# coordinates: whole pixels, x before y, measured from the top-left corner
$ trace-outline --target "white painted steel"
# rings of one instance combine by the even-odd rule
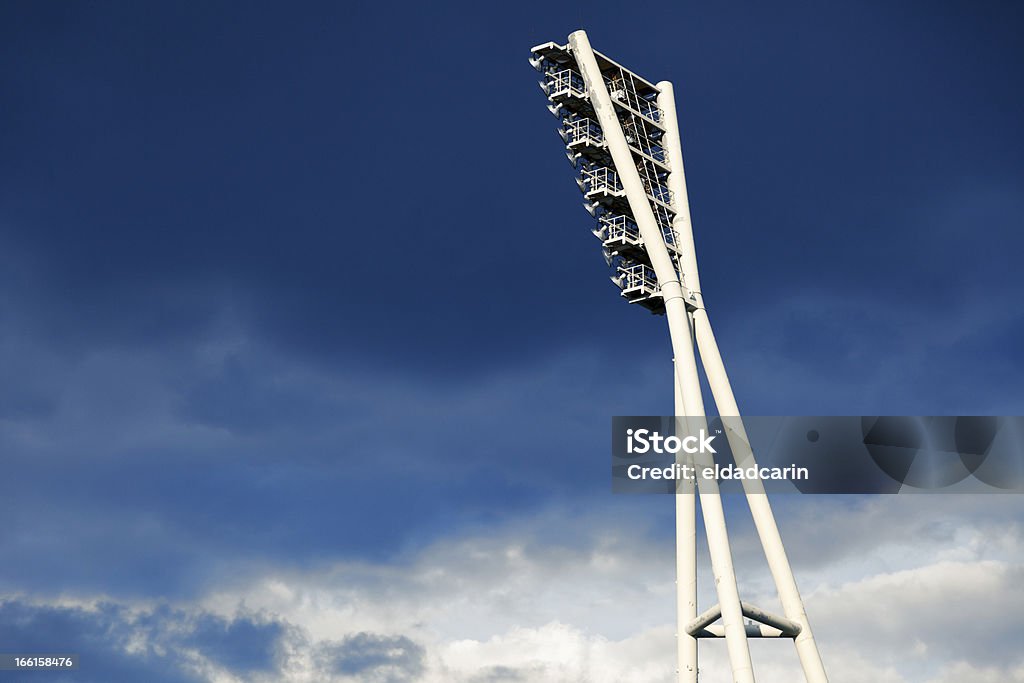
[[[780,630],[763,624],[749,623],[745,625],[745,631],[748,638],[788,638]],[[697,632],[696,638],[700,639],[709,638],[720,638],[724,637],[724,628],[720,625],[711,625]]]
[[[742,612],[744,616],[760,623],[774,628],[779,630],[784,634],[790,637],[796,637],[802,630],[801,624],[789,619],[770,613],[744,601],[741,604]]]
[[[697,542],[695,481],[687,478],[677,480],[677,488],[675,497],[676,519],[677,648],[678,678],[679,683],[697,683],[698,645],[696,637],[686,631],[685,625],[697,616],[697,577],[696,554]],[[685,393],[676,371],[675,376],[675,416],[689,415],[684,397]],[[677,457],[681,465],[692,465],[692,460],[681,450]],[[699,382],[696,388],[699,396]]]
[[[679,495],[677,490],[676,503],[677,640],[678,683],[698,683],[698,640],[685,626],[697,616],[696,534],[696,500],[691,496]],[[677,366],[675,379],[676,393],[676,415],[704,415],[703,398],[695,363],[693,372],[684,378]],[[676,133],[673,91],[670,83],[662,82],[657,87],[661,91],[658,100],[666,130],[666,138]],[[674,187],[682,187],[682,195],[674,195],[674,202],[687,206],[681,161],[677,166],[671,156],[671,146],[667,146],[669,153],[669,166],[673,169],[668,178],[670,192]],[[680,268],[689,287],[690,279],[681,260]],[[684,479],[692,492],[695,483]],[[688,333],[693,333],[689,319],[687,319]],[[687,247],[677,241],[677,247]],[[696,433],[687,427],[686,433]],[[665,108],[666,103],[670,105],[671,110]],[[680,215],[677,210],[677,222]]]
[[[671,205],[676,214],[673,225],[680,253],[680,268],[684,276],[686,286],[692,295],[691,306],[703,307],[700,291],[700,287],[686,185],[681,142],[678,123],[673,84],[668,81],[661,81],[656,85],[659,91],[658,104],[662,114],[665,133],[663,142],[671,171],[667,179],[667,183],[672,199]]]
[[[788,619],[767,612],[743,600],[741,607],[743,616],[747,617],[772,628],[780,634],[792,638],[801,632],[801,625]],[[695,635],[705,630],[722,615],[720,605],[715,605],[694,618],[684,625],[684,630],[691,635]]]
[[[674,246],[669,250],[627,141],[626,136],[585,31],[570,34],[569,43],[623,189],[615,191],[626,196],[662,295],[674,354],[675,413],[682,429],[692,432],[707,428],[703,398],[698,377],[695,347],[699,351],[720,416],[738,418],[727,422],[726,434],[738,462],[753,459],[726,371],[703,303],[697,266],[672,83],[665,81],[657,84],[660,125],[666,131],[662,142],[671,171],[666,182],[673,211]],[[692,481],[679,481],[676,498],[676,549],[679,682],[697,682],[697,638],[725,637],[735,682],[754,682],[746,637],[793,637],[808,683],[828,682],[764,487],[759,481],[743,480],[745,492],[786,616],[775,616],[739,600],[722,504],[716,480],[699,478],[696,492]],[[696,501],[698,497],[703,511],[719,604],[698,617],[696,613]],[[696,464],[700,470],[712,465],[710,455],[698,456],[681,464]],[[566,49],[548,42],[534,48],[534,52]],[[557,117],[565,113],[561,104],[549,107]],[[743,624],[743,616],[753,617],[763,623]],[[630,107],[647,107],[647,102],[629,100]],[[598,204],[588,200],[587,208],[594,215]],[[541,70],[542,60],[531,58],[531,65]],[[628,82],[644,80],[628,71]],[[567,153],[574,166],[579,154]],[[721,616],[722,624],[710,624]]]
[[[702,300],[686,186],[681,143],[672,85],[665,81],[658,83],[659,102],[666,131],[664,142],[672,172],[667,180],[677,217],[673,223],[681,251],[680,264],[687,287],[693,293],[695,309],[690,315],[698,349],[719,415],[739,418],[740,413]],[[794,642],[808,683],[827,683],[827,678],[773,513],[762,483],[758,480],[743,480],[744,490],[786,617],[802,627]],[[726,430],[731,448],[738,459],[753,458],[741,420],[735,420],[737,432]]]
[[[676,365],[676,377],[683,390],[686,412],[700,424],[704,422],[704,403],[690,405],[687,384],[698,377],[690,326],[683,292],[676,269],[654,215],[589,40],[584,31],[576,31],[569,36],[569,43],[581,72],[598,122],[604,133],[607,144],[629,204],[643,239],[663,296]],[[699,497],[705,523],[713,574],[721,608],[728,653],[735,683],[755,683],[744,626],[722,503],[717,482],[698,475]],[[711,455],[697,455],[694,463],[702,470],[713,466]]]
[[[810,683],[827,683],[828,679],[806,613],[767,495],[760,480],[744,480],[743,485],[755,525],[763,547],[768,564],[779,594],[785,616],[802,626],[801,632],[794,641],[806,680]],[[706,311],[698,308],[692,316],[697,341],[706,375],[720,415],[740,417],[740,413]],[[725,430],[730,446],[738,459],[748,459],[753,465],[753,456],[750,452],[748,439],[740,421],[736,420],[735,428]]]
[[[688,623],[684,625],[684,631],[691,633],[695,633],[707,627],[721,617],[721,606],[716,604],[692,620]]]

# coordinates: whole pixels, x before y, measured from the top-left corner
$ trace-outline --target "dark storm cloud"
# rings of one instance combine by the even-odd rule
[[[156,683],[188,683],[208,680],[194,670],[195,661],[185,653],[195,651],[202,657],[236,674],[274,669],[278,641],[286,630],[282,623],[247,617],[227,619],[210,614],[193,615],[164,606],[140,612],[112,603],[102,603],[91,609],[34,604],[16,600],[0,601],[0,641],[8,652],[41,653],[57,651],[80,655],[79,670],[62,677],[47,674],[48,679],[103,683],[111,681],[152,681]]]
[[[187,645],[198,649],[219,664],[230,670],[237,672],[266,671],[273,668],[275,661],[275,647],[285,630],[282,624],[274,622],[260,623],[247,619],[237,619],[230,621],[205,613],[194,623],[192,633],[182,641]]]
[[[497,373],[464,386],[441,388],[421,381],[379,380],[356,371],[332,374],[229,339],[211,342],[220,349],[193,354],[105,354],[55,368],[63,379],[55,414],[31,421],[0,422],[5,477],[0,480],[0,511],[11,523],[0,530],[0,553],[21,558],[4,570],[0,586],[43,591],[54,583],[121,596],[160,594],[188,597],[219,581],[278,563],[304,565],[341,556],[385,558],[466,524],[499,520],[550,498],[585,496],[607,487],[604,468],[586,466],[604,452],[605,413],[622,412],[641,399],[652,411],[668,393],[645,368],[633,395],[599,373],[611,359],[597,354],[552,359],[527,371]],[[47,357],[22,348],[19,352],[39,367]]]
[[[360,680],[384,683],[400,683],[414,680],[424,672],[425,649],[405,636],[386,636],[362,632],[348,636],[343,641],[322,643],[318,647],[315,657],[321,668],[330,674],[339,674],[356,677]]]
[[[124,4],[96,10],[64,9],[62,20],[15,16],[5,23],[7,49],[17,55],[2,73],[6,93],[18,102],[16,135],[8,131],[3,172],[4,226],[12,242],[38,258],[38,269],[20,300],[35,334],[62,345],[157,344],[194,337],[212,322],[217,305],[229,296],[257,333],[298,352],[326,356],[358,352],[427,371],[456,360],[470,368],[489,355],[553,342],[568,327],[555,305],[537,307],[548,290],[537,271],[555,280],[569,231],[547,234],[545,254],[513,235],[519,227],[496,204],[499,179],[513,171],[501,164],[488,179],[473,171],[481,160],[471,141],[490,133],[446,112],[445,100],[459,100],[462,77],[488,85],[483,64],[468,72],[424,80],[394,51],[377,51],[373,69],[394,95],[390,99],[350,72],[374,42],[390,43],[391,24],[371,17],[352,40],[315,28],[334,21],[347,26],[348,15],[287,17],[257,13],[245,19],[227,6],[209,7],[194,15],[169,8],[142,11]],[[277,49],[287,34],[301,41],[301,49]],[[404,45],[404,50],[431,49],[425,42]],[[177,41],[158,38],[177,32]]]
[[[510,683],[529,680],[528,672],[522,669],[514,668],[506,666],[496,666],[488,668],[477,675],[472,679],[471,683],[499,683],[503,682]]]
[[[48,680],[96,683],[114,681],[152,681],[156,683],[196,683],[209,680],[210,665],[242,678],[282,676],[290,667],[305,665],[287,660],[283,649],[288,648],[303,661],[308,656],[311,666],[327,680],[341,675],[378,683],[403,683],[419,679],[426,669],[426,648],[406,636],[357,631],[337,641],[312,642],[304,629],[265,616],[241,614],[228,618],[207,612],[175,609],[164,604],[142,609],[107,601],[89,608],[35,603],[16,599],[0,600],[0,639],[6,652],[77,654],[80,662],[78,670],[63,675],[47,673]]]
[[[266,6],[240,16],[232,5],[215,3],[201,8],[131,5],[5,8],[2,81],[7,103],[0,171],[3,233],[36,259],[37,272],[16,300],[34,337],[74,348],[185,342],[204,332],[228,299],[254,332],[293,353],[331,359],[353,354],[422,373],[450,376],[600,334],[609,346],[631,343],[622,330],[637,323],[639,313],[619,305],[604,273],[552,127],[523,56],[530,43],[562,36],[582,19],[568,8],[502,10],[468,7],[424,33],[420,7],[395,14],[325,5],[296,13]],[[709,301],[724,310],[770,293],[760,287],[813,287],[823,281],[879,290],[928,288],[965,251],[970,265],[1011,251],[997,246],[1015,233],[991,227],[1012,209],[988,201],[983,219],[964,225],[971,249],[949,248],[931,257],[933,277],[922,282],[913,263],[933,234],[912,211],[980,183],[1019,187],[1021,93],[1006,86],[1020,62],[1011,7],[972,10],[965,4],[917,11],[868,5],[813,12],[802,6],[664,18],[647,33],[613,31],[613,9],[593,6],[582,17],[599,45],[654,78],[679,82],[691,191]]]

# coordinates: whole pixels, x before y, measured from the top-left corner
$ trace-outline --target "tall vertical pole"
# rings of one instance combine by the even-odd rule
[[[662,114],[662,122],[665,128],[664,143],[671,172],[666,181],[671,194],[671,205],[675,212],[673,227],[680,252],[679,264],[687,287],[692,297],[691,303],[698,308],[703,308],[693,236],[680,137],[673,85],[670,81],[661,81],[656,85],[659,91],[658,104]]]
[[[697,541],[695,480],[684,477],[678,480],[675,495],[676,543],[677,651],[678,683],[697,683],[698,640],[687,632],[686,627],[697,615],[697,576],[696,557]],[[679,373],[675,370],[675,417],[691,415],[687,407],[684,388],[679,381]],[[677,463],[692,467],[693,461],[681,450],[677,455]],[[693,433],[687,425],[685,433]]]
[[[696,683],[698,658],[697,639],[686,632],[686,627],[697,615],[696,538],[696,500],[677,489],[676,504],[677,625],[678,683]],[[682,219],[689,223],[689,215],[681,153],[673,157],[673,149],[679,150],[676,122],[674,90],[671,82],[663,81],[657,84],[659,92],[658,103],[666,130],[666,146],[669,153],[668,161],[671,171],[668,180],[677,222]],[[698,377],[695,373],[684,382],[677,372],[676,389],[676,415],[693,415],[685,400],[690,396],[689,407],[703,401]],[[691,287],[685,261],[680,260],[680,268],[687,285]],[[695,484],[686,480],[685,485],[692,490]],[[692,248],[684,251],[683,260],[692,252]],[[692,321],[688,318],[688,326],[692,329]]]
[[[690,322],[719,415],[740,418],[740,413],[702,299],[693,239],[693,232],[686,188],[681,145],[672,84],[664,80],[659,85],[659,106],[663,112],[666,131],[665,142],[672,171],[668,179],[669,188],[672,193],[676,218],[673,224],[682,254],[679,264],[696,309],[690,314]],[[786,617],[801,625],[801,631],[794,641],[807,682],[812,683],[827,683],[827,678],[775,519],[762,483],[758,480],[744,480],[742,484]],[[754,463],[742,422],[737,418],[726,432],[734,456],[745,465]]]
[[[686,399],[687,383],[698,377],[691,330],[681,283],[655,217],[589,40],[584,31],[577,31],[569,35],[569,43],[581,72],[597,118],[658,281],[664,301],[676,366],[676,376],[681,385]],[[723,506],[717,481],[712,477],[706,478],[698,474],[699,497],[705,523],[713,574],[718,595],[734,683],[755,683],[728,538]],[[695,454],[695,463],[701,472],[714,467],[711,454]],[[687,412],[692,411],[699,425],[704,422],[704,407],[701,399],[699,404],[686,404]]]

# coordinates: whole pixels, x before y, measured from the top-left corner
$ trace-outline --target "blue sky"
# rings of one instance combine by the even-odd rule
[[[94,661],[67,680],[497,680],[600,680],[622,662],[651,661],[635,680],[660,682],[671,668],[670,510],[663,499],[618,499],[607,493],[606,451],[609,416],[670,411],[669,349],[663,321],[617,299],[527,58],[530,47],[586,27],[595,46],[654,81],[675,82],[704,293],[741,407],[749,414],[1020,414],[1024,338],[1019,261],[1024,242],[1021,8],[1012,3],[898,3],[735,5],[581,3],[575,6],[448,4],[45,4],[23,2],[0,7],[0,516],[0,651],[66,644]],[[783,537],[814,513],[839,525],[848,517],[877,529],[884,510],[896,510],[924,546],[901,555],[898,537],[847,534],[793,550],[817,598],[843,615],[843,590],[888,591],[971,571],[1011,585],[1023,562],[1019,501],[1001,496],[995,501],[779,501]],[[570,573],[607,589],[639,557],[658,570],[633,602],[661,595],[643,616],[594,600],[510,608]],[[893,663],[877,681],[1016,680],[1024,663],[968,652],[939,669]],[[568,648],[526,665],[535,638]],[[750,538],[741,510],[732,507],[739,555]],[[854,645],[831,644],[834,659],[857,663]],[[472,588],[478,604],[452,593],[447,582]],[[937,631],[924,652],[944,651]],[[504,592],[480,576],[506,577]]]

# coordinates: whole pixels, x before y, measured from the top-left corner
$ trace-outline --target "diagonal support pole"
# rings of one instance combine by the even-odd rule
[[[801,631],[794,641],[807,683],[827,683],[828,679],[810,625],[763,483],[759,480],[743,480],[744,489],[757,531],[786,616],[801,626]],[[739,417],[739,412],[706,311],[699,309],[693,312],[692,320],[705,371],[720,415]],[[741,421],[736,419],[734,427],[725,431],[736,460],[753,464],[753,455]]]

